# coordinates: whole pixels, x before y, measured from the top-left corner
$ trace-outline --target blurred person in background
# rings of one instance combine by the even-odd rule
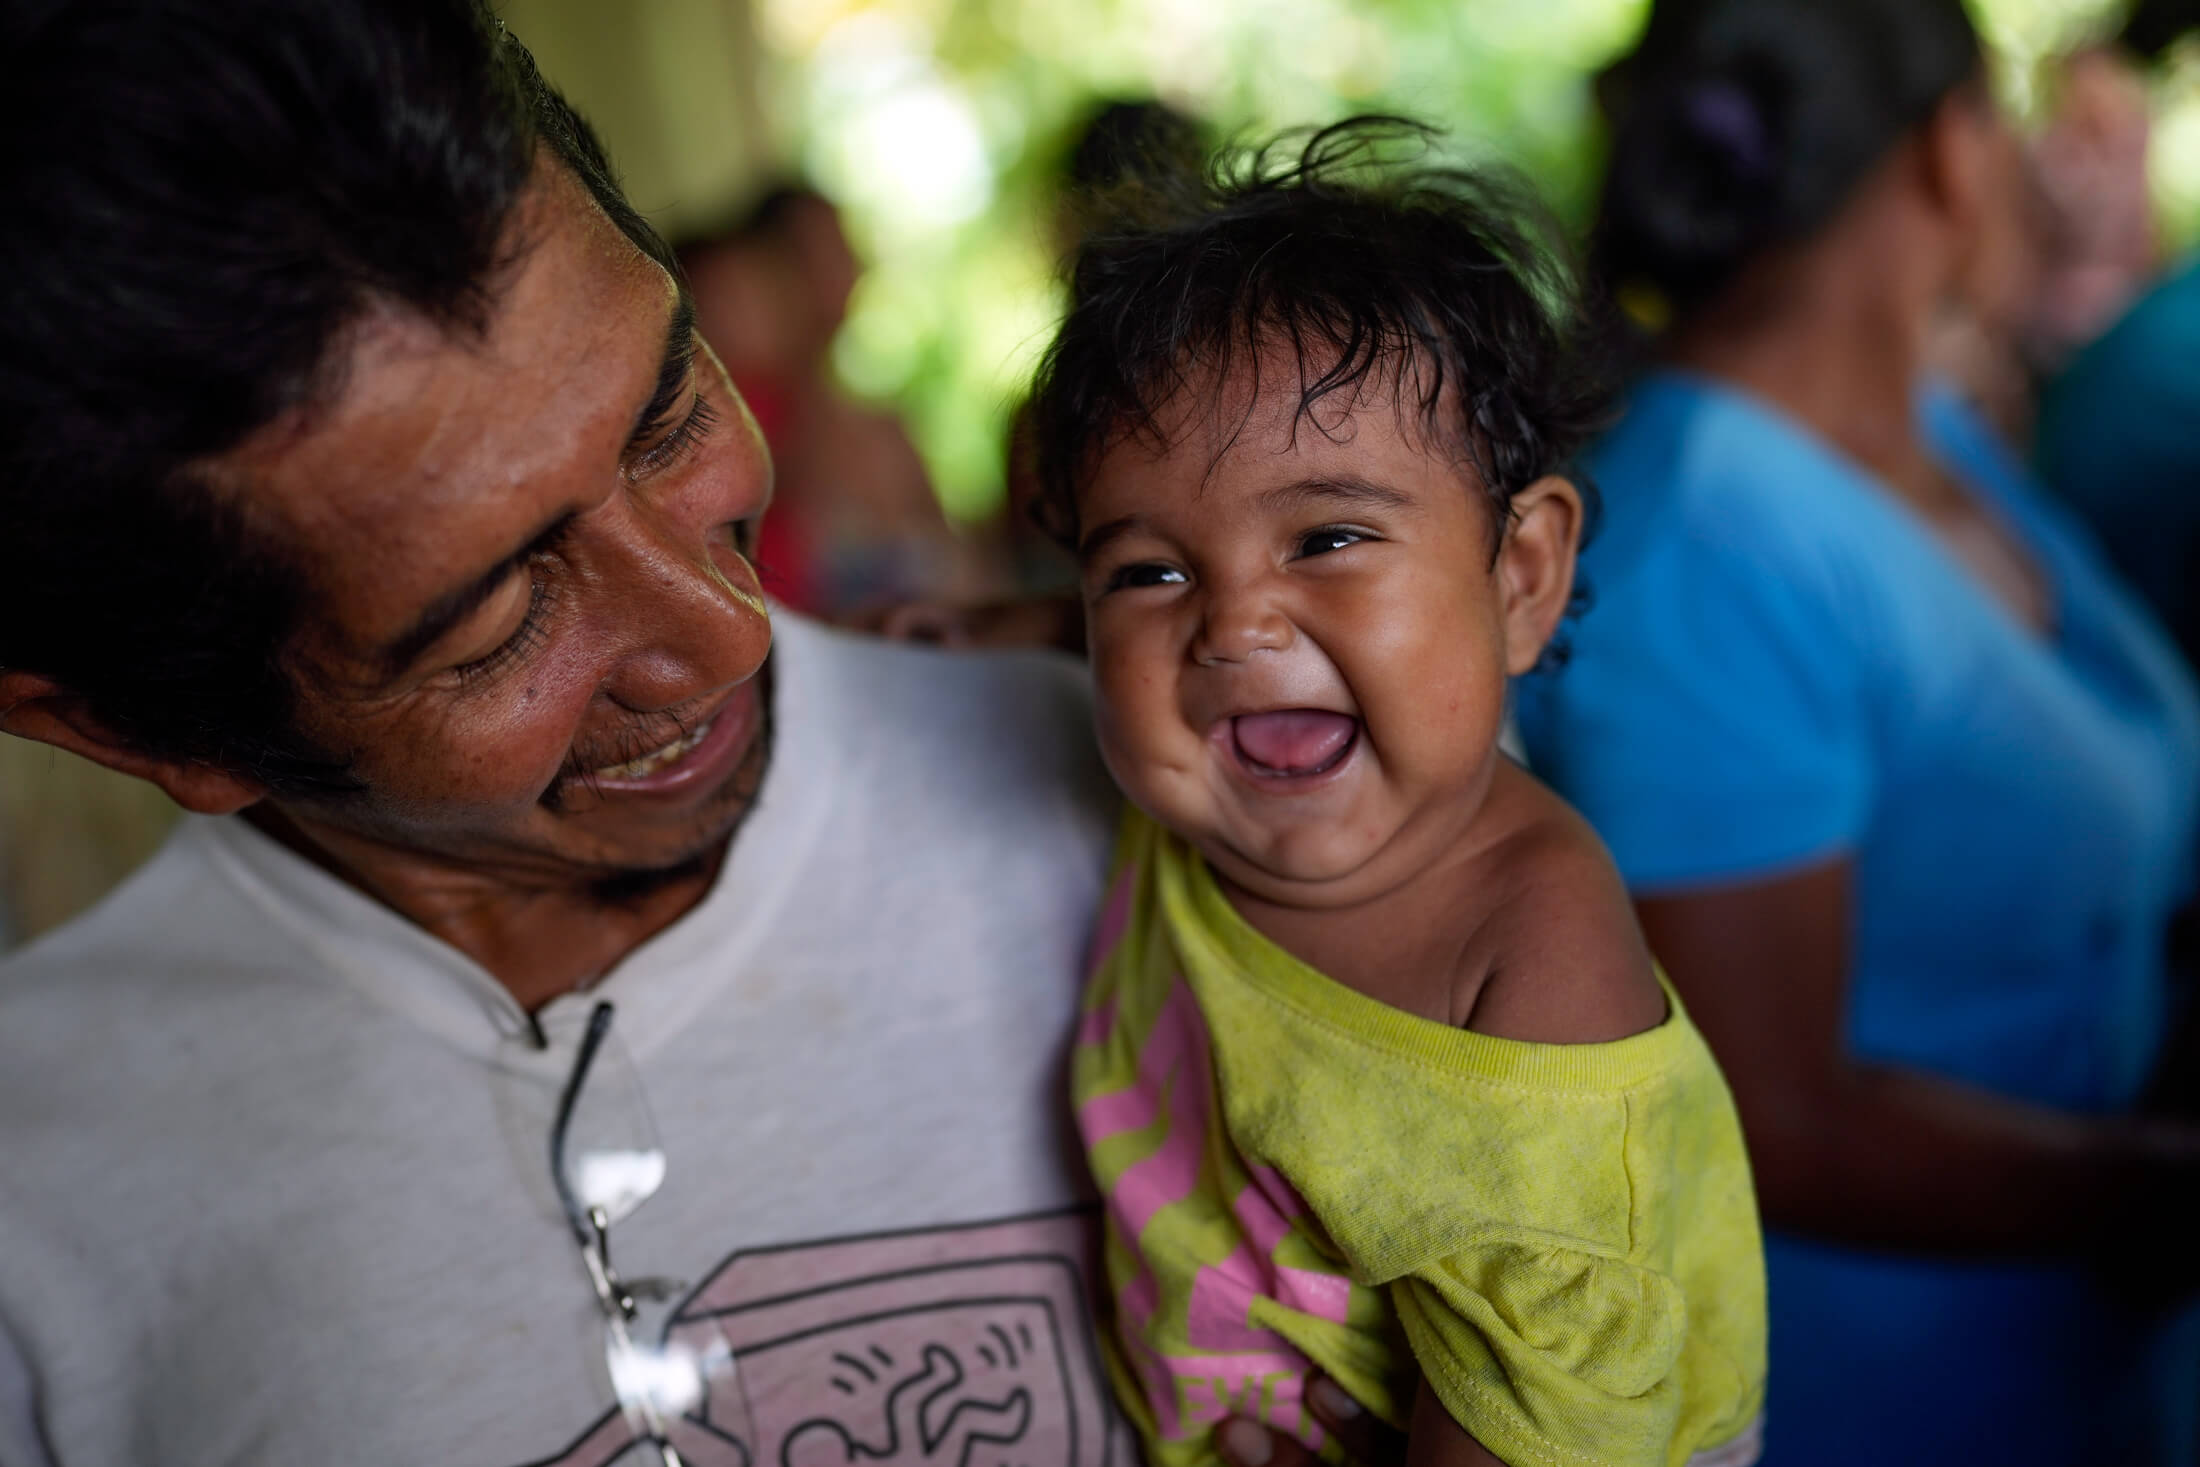
[[[2031,150],[2037,176],[2057,223],[2049,238],[2041,294],[2028,321],[2034,355],[2042,369],[2053,373],[2110,327],[2159,276],[2165,259],[2150,188],[2150,78],[2181,40],[2200,27],[2200,0],[2138,0],[2111,42],[2081,48],[2058,66],[2056,102],[2046,128]]]
[[[2083,298],[2089,330],[2075,336],[2078,352],[2042,394],[2036,446],[2039,468],[2052,487],[2088,521],[2117,565],[2169,625],[2189,660],[2200,666],[2200,420],[2200,261],[2185,261],[2132,303],[2130,291],[2147,287],[2147,272],[2111,273],[2106,299]],[[2131,18],[2118,51],[2102,54],[2098,67],[2121,66],[2127,75],[2200,27],[2200,4],[2192,0],[2147,0]],[[2144,93],[2136,121],[2125,121],[2118,135],[2137,134],[2141,183],[2144,177]],[[2094,177],[2115,179],[2132,170],[2130,163],[2094,170]],[[2142,226],[2149,260],[2155,243],[2150,214]],[[2082,152],[2067,171],[2081,174]],[[2130,117],[2128,99],[2117,114]]]
[[[830,352],[862,270],[833,202],[806,185],[784,184],[767,191],[732,231],[686,244],[679,252],[703,334],[717,349],[772,451],[776,474],[774,503],[761,524],[757,559],[768,591],[787,606],[831,618],[913,598],[975,596],[997,588],[999,579],[977,543],[955,532],[941,508],[922,460],[898,417],[849,398],[834,379]]]
[[[2200,262],[2188,262],[2134,305],[2100,340],[2085,350],[2047,390],[2042,404],[2037,450],[2041,472],[2064,499],[2087,520],[2119,568],[2170,627],[2189,662],[2200,667]]]
[[[4,0],[0,24],[0,730],[149,782],[194,814],[157,857],[94,911],[0,962],[0,1458],[9,1467],[142,1467],[148,1463],[743,1467],[887,1440],[958,1462],[983,1441],[1041,1467],[1118,1455],[1084,1300],[1093,1233],[1060,1075],[1114,802],[1091,751],[1081,671],[1037,654],[942,658],[770,614],[749,559],[772,470],[663,246],[622,195],[593,136],[484,5],[464,0]]]
[[[2144,0],[2111,41],[2083,46],[2054,62],[2046,81],[2052,100],[2046,124],[2028,148],[2029,167],[2010,175],[2018,250],[2001,299],[1949,302],[1930,348],[1931,362],[2014,442],[2029,443],[2034,437],[2042,386],[2108,328],[2161,271],[2162,254],[2149,177],[2150,111],[2148,71],[2200,12],[2193,0]]]
[[[1776,1467],[1823,1463],[2192,1463],[2200,1387],[2192,1220],[2200,1195],[2200,1127],[2136,1113],[2166,1049],[2185,982],[2165,961],[2165,931],[2191,895],[2200,818],[2200,696],[2160,628],[1974,412],[1924,374],[1928,339],[1946,308],[2008,299],[2022,153],[1987,88],[1977,38],[1959,0],[1696,0],[1657,7],[1646,41],[1605,94],[1617,104],[1598,249],[1618,298],[1660,328],[1623,420],[1591,460],[1607,516],[1582,565],[1594,604],[1575,631],[1571,664],[1522,682],[1518,712],[1534,766],[1598,826],[1635,894],[1645,930],[1727,1071],[1741,1108],[1766,1217],[1772,1327],[1766,1461]]]

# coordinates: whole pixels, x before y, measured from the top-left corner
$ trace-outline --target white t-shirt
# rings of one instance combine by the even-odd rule
[[[607,1467],[631,1444],[604,1376],[602,1320],[550,1182],[548,1128],[589,1010],[606,996],[668,1159],[664,1188],[610,1234],[621,1270],[687,1281],[680,1318],[715,1317],[740,1371],[674,1434],[694,1467],[811,1467],[871,1460],[1079,1467],[1126,1460],[1096,1358],[1084,1267],[1094,1235],[1062,1081],[1083,944],[1102,877],[1114,799],[1091,751],[1081,670],[1035,655],[951,656],[848,638],[782,615],[775,654],[776,749],[758,801],[710,895],[595,988],[545,1008],[546,1051],[509,995],[469,959],[233,819],[191,821],[147,868],[88,917],[0,964],[0,1466]]]

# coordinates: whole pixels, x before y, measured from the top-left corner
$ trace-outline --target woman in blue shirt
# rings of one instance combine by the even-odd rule
[[[2200,1272],[2200,1128],[2136,1115],[2176,1002],[2164,957],[2165,929],[2192,889],[2200,804],[2200,700],[2167,641],[2078,532],[1964,406],[1920,383],[1923,342],[1938,309],[1964,292],[2004,290],[2020,157],[1983,83],[1977,39],[1957,0],[1661,0],[1645,43],[1607,92],[1617,122],[1599,246],[1621,301],[1668,318],[1653,369],[1593,462],[1608,518],[1583,567],[1595,605],[1574,631],[1570,664],[1522,685],[1519,714],[1533,763],[1600,828],[1637,895],[1646,931],[1723,1062],[1743,1111],[1767,1220],[1772,1317],[1769,1464],[2193,1462],[2200,1345],[2190,1299]]]

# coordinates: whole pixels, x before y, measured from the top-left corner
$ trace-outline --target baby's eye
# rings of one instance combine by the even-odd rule
[[[1158,563],[1137,563],[1120,568],[1110,576],[1108,590],[1130,589],[1182,583],[1185,579],[1183,572],[1173,567]]]
[[[1299,543],[1299,553],[1302,558],[1330,553],[1360,542],[1368,538],[1364,533],[1348,529],[1329,527],[1307,533]]]

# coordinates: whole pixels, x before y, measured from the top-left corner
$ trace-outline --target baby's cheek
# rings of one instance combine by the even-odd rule
[[[1198,769],[1196,740],[1169,736],[1172,730],[1151,716],[1144,718],[1102,697],[1096,714],[1096,734],[1103,761],[1118,787],[1131,802],[1166,827],[1183,835],[1204,825],[1206,806]]]
[[[1096,733],[1103,761],[1119,787],[1136,802],[1145,805],[1160,762],[1151,726],[1133,709],[1103,695],[1096,702]]]

